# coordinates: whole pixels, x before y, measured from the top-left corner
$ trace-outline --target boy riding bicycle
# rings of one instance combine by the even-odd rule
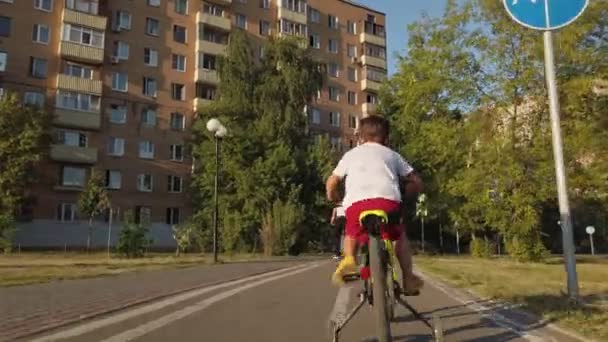
[[[361,244],[367,241],[367,234],[361,226],[359,220],[359,215],[365,210],[384,210],[387,214],[401,211],[401,197],[400,185],[404,183],[406,195],[422,192],[422,181],[414,172],[413,168],[396,152],[387,147],[389,132],[389,124],[387,120],[379,116],[369,116],[360,121],[360,130],[361,144],[347,152],[339,162],[326,184],[327,198],[331,201],[339,201],[339,184],[346,176],[345,185],[345,194],[342,204],[346,211],[346,230],[343,249],[344,257],[338,266],[332,278],[332,282],[337,285],[342,285],[344,276],[358,271],[354,257],[358,240]],[[411,253],[403,225],[390,221],[386,228],[385,234],[395,245],[395,253],[403,273],[403,286],[406,294],[415,294],[423,285],[422,279],[413,274]]]

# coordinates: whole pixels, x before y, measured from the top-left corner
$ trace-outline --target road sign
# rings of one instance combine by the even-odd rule
[[[593,226],[590,226],[586,227],[586,230],[587,234],[592,235],[595,233],[595,228]]]
[[[541,30],[553,30],[561,28],[568,25],[577,19],[584,11],[588,5],[589,0],[503,0],[506,10],[515,21],[522,25],[532,29]]]

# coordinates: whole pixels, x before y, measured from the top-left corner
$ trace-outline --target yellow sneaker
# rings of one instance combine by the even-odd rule
[[[336,270],[332,276],[332,283],[336,286],[342,286],[344,283],[344,276],[358,272],[358,268],[354,256],[345,256],[340,262]]]

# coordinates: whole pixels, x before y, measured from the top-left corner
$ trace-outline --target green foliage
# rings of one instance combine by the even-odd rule
[[[213,191],[215,171],[215,143],[205,126],[207,119],[218,117],[228,129],[229,135],[221,141],[221,167],[219,195],[221,248],[226,252],[257,251],[262,243],[260,233],[264,221],[277,203],[301,203],[304,207],[303,214],[308,230],[297,236],[293,250],[305,248],[309,241],[318,241],[322,238],[319,229],[329,229],[329,225],[319,225],[329,213],[329,207],[319,199],[323,192],[324,179],[327,175],[332,159],[327,142],[323,139],[320,145],[312,145],[312,137],[308,133],[308,124],[304,109],[323,82],[323,70],[320,63],[314,60],[310,52],[300,47],[300,42],[295,39],[275,39],[265,45],[265,57],[258,61],[249,42],[242,32],[234,32],[231,36],[227,57],[219,60],[219,74],[222,81],[219,88],[220,98],[212,104],[199,109],[200,119],[195,123],[193,152],[197,160],[206,161],[196,168],[193,184],[198,217],[203,218],[202,224],[209,235],[213,216]],[[280,247],[281,252],[288,252],[286,248]]]
[[[110,201],[104,185],[104,179],[92,169],[91,175],[84,190],[81,194],[78,201],[78,209],[88,220],[87,251],[89,251],[91,246],[91,239],[94,219],[104,213],[110,206]]]
[[[119,238],[116,249],[117,249],[118,253],[128,258],[138,258],[144,256],[147,248],[149,246],[153,243],[153,240],[146,237],[149,229],[141,224],[136,223],[133,212],[129,210],[124,215],[124,223]]]
[[[556,229],[556,197],[550,126],[544,75],[542,36],[513,22],[506,13],[501,2],[493,0],[470,0],[463,2],[450,0],[443,15],[437,18],[425,16],[409,27],[410,36],[407,54],[400,59],[398,71],[381,93],[382,110],[389,116],[394,127],[391,141],[423,176],[428,200],[430,222],[450,226],[457,222],[461,233],[497,233],[508,238],[508,252],[517,260],[540,260],[547,251],[540,239],[541,230],[552,232]],[[608,184],[605,179],[608,174],[608,122],[604,115],[608,109],[608,97],[594,94],[597,79],[608,76],[608,35],[606,31],[608,2],[594,2],[579,21],[555,34],[558,63],[557,72],[561,90],[562,122],[570,197],[576,212],[589,223],[603,222],[604,218],[588,212],[597,211],[601,202],[604,213],[608,208]],[[471,250],[485,250],[482,242],[474,240]]]
[[[182,252],[184,253],[199,241],[201,237],[200,234],[200,229],[194,220],[189,220],[180,224],[172,226],[173,233],[173,237],[176,242],[177,246],[176,251],[176,256],[180,256]]]
[[[494,253],[494,245],[486,240],[477,238],[472,240],[469,247],[471,256],[479,258],[491,258]]]
[[[271,209],[264,217],[260,233],[265,255],[283,255],[289,253],[295,245],[304,219],[304,210],[302,206],[290,202],[284,203],[280,200],[276,200],[273,204]]]
[[[35,179],[34,167],[43,157],[48,146],[49,138],[48,134],[53,117],[46,112],[32,106],[22,106],[16,94],[10,93],[0,98],[0,225],[0,239],[4,252],[10,251],[11,240],[15,230],[14,221],[16,212],[28,196],[27,188]]]

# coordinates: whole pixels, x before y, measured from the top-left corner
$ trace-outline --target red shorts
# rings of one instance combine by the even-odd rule
[[[367,233],[360,224],[359,217],[362,212],[368,210],[382,210],[388,213],[401,210],[401,203],[397,201],[380,198],[374,198],[356,202],[346,209],[346,236],[357,239],[361,243],[366,243],[368,239]],[[394,224],[386,227],[386,229],[381,233],[383,238],[395,241],[400,239],[405,230],[404,225],[402,224]]]

